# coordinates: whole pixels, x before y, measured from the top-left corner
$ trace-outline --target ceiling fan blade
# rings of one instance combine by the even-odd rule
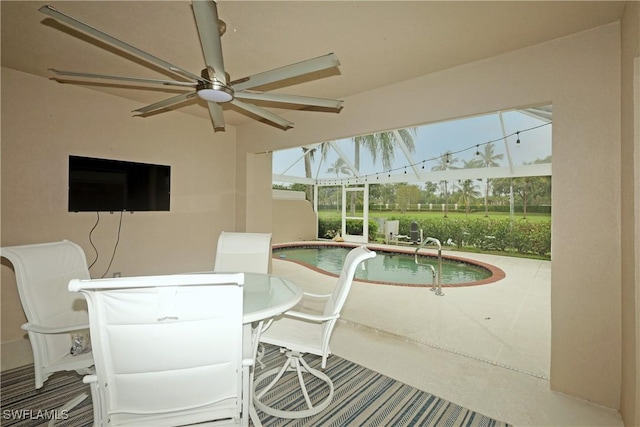
[[[279,126],[285,130],[293,128],[294,124],[291,122],[277,115],[272,113],[267,110],[257,106],[240,101],[237,99],[233,99],[230,103],[251,113],[261,117]]]
[[[141,50],[97,29],[57,10],[49,5],[40,8],[39,11],[84,33],[143,59],[151,63],[161,67],[169,71],[183,75],[197,81],[202,81],[201,77],[191,73]]]
[[[275,69],[250,76],[244,79],[240,79],[237,83],[232,84],[234,90],[237,91],[248,89],[295,77],[330,68],[336,67],[340,64],[334,52],[326,55],[286,66]]]
[[[205,60],[207,66],[214,69],[216,79],[226,86],[226,78],[222,52],[220,31],[218,25],[218,18],[216,1],[210,0],[193,0],[192,5],[200,40]]]
[[[142,115],[165,108],[174,105],[178,104],[196,96],[196,92],[187,92],[159,102],[134,110],[132,111],[139,113]]]
[[[238,92],[235,92],[235,98],[266,101],[271,102],[293,104],[310,106],[337,109],[341,109],[343,101],[341,100],[325,99],[321,98],[282,94],[268,93],[252,91],[242,91]]]
[[[166,85],[172,85],[186,87],[193,87],[197,86],[197,82],[187,82],[168,80],[142,78],[108,75],[85,73],[53,69],[48,69],[58,75],[65,76],[85,78],[104,80],[115,80],[135,82]]]
[[[219,104],[212,102],[207,102],[208,105],[211,119],[214,127],[214,131],[216,132],[225,130],[225,122],[222,108]]]

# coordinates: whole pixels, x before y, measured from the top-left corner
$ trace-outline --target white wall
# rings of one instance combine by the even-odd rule
[[[300,241],[311,241],[317,239],[318,217],[310,202],[304,199],[282,198],[274,198],[272,203],[273,221],[272,231],[273,237],[273,243],[280,243]]]
[[[97,219],[96,213],[67,213],[68,156],[72,154],[171,165],[171,212],[139,212],[124,215],[116,254],[108,274],[118,271],[126,276],[203,270],[212,268],[218,234],[223,230],[235,230],[235,129],[231,127],[224,133],[214,134],[210,122],[177,112],[171,112],[143,119],[130,116],[135,105],[130,101],[73,85],[64,85],[28,74],[2,68],[2,144],[1,148],[2,246],[70,239],[82,246],[90,263],[96,257],[89,241],[89,234]],[[2,260],[2,304],[1,339],[3,344],[22,339],[24,333],[19,327],[25,320],[17,294],[13,272],[8,263]],[[106,272],[118,237],[119,214],[103,213],[93,235],[93,241],[99,251],[99,258],[91,271],[92,277],[99,277]]]
[[[622,149],[621,157],[622,209],[622,311],[622,389],[621,412],[626,425],[640,425],[640,204],[640,2],[628,2],[625,7],[622,25]]]

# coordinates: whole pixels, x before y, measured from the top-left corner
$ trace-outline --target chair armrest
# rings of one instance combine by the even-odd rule
[[[340,315],[338,314],[330,316],[306,313],[294,311],[287,311],[284,315],[288,317],[293,317],[316,322],[319,323],[334,319],[340,318]]]
[[[85,375],[82,380],[85,384],[97,383],[98,382],[97,377],[96,375]]]
[[[33,324],[34,323],[25,323],[20,327],[24,330],[31,332],[41,333],[46,334],[50,334],[65,333],[89,328],[89,324],[84,324],[70,325],[57,327],[53,327]]]
[[[333,294],[315,294],[311,293],[303,292],[303,297],[308,297],[318,299],[328,299]]]

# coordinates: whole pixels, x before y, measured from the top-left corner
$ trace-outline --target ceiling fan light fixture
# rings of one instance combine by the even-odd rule
[[[221,84],[217,82],[215,82],[197,91],[197,95],[202,99],[206,101],[220,103],[224,103],[233,100],[234,94],[233,89],[227,86]]]

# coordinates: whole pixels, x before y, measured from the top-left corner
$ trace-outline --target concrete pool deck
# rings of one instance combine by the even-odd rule
[[[551,262],[490,255],[443,251],[444,255],[461,256],[497,266],[507,275],[495,283],[469,287],[443,288],[444,296],[437,296],[428,288],[406,287],[354,282],[331,343],[333,353],[423,390],[500,420],[516,425],[543,426],[622,426],[622,421],[616,411],[550,391],[549,380],[551,323],[550,302]],[[287,260],[273,259],[273,273],[287,277],[300,285],[306,292],[329,293],[337,280]]]

